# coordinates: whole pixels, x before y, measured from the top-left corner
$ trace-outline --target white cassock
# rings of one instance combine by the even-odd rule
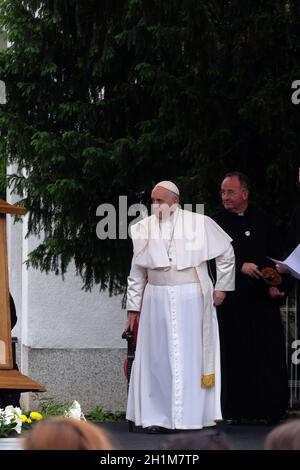
[[[130,380],[126,418],[143,427],[155,425],[171,429],[197,429],[214,425],[216,420],[222,419],[220,404],[220,391],[221,387],[219,337],[216,313],[212,298],[213,286],[207,271],[207,261],[215,257],[217,274],[214,290],[227,291],[234,290],[234,254],[229,236],[210,218],[177,208],[171,219],[160,221],[154,215],[142,220],[132,227],[132,234],[134,253],[130,274],[128,278],[127,310],[140,311],[140,316],[137,345]]]

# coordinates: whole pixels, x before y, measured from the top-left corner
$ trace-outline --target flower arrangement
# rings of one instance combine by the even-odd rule
[[[11,405],[4,407],[4,409],[0,409],[0,437],[6,437],[13,433],[21,434],[21,431],[31,429],[34,424],[39,421],[48,417],[37,411],[32,411],[27,413],[22,411],[19,407],[15,407]],[[60,414],[68,418],[78,419],[81,420],[85,420],[85,418],[80,405],[75,399],[71,405],[62,410]]]

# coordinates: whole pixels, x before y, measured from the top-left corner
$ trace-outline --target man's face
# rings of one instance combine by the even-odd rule
[[[158,188],[153,189],[151,196],[152,202],[152,209],[154,214],[160,219],[166,218],[170,216],[172,212],[176,210],[178,203],[178,197],[171,191],[161,187],[156,187]]]
[[[248,199],[249,193],[246,189],[241,187],[239,179],[236,175],[232,177],[228,177],[223,180],[221,187],[221,196],[223,205],[228,211],[237,213],[242,212],[247,209],[248,203]]]

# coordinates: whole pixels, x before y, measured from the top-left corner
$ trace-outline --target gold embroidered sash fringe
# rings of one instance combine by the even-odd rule
[[[202,375],[201,380],[201,386],[205,388],[209,388],[214,386],[215,384],[215,374],[210,374],[208,375]]]

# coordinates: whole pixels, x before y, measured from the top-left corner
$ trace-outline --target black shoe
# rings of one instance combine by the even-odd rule
[[[162,427],[153,425],[154,426],[151,426],[144,428],[144,431],[149,434],[159,434],[167,432],[167,429]]]

